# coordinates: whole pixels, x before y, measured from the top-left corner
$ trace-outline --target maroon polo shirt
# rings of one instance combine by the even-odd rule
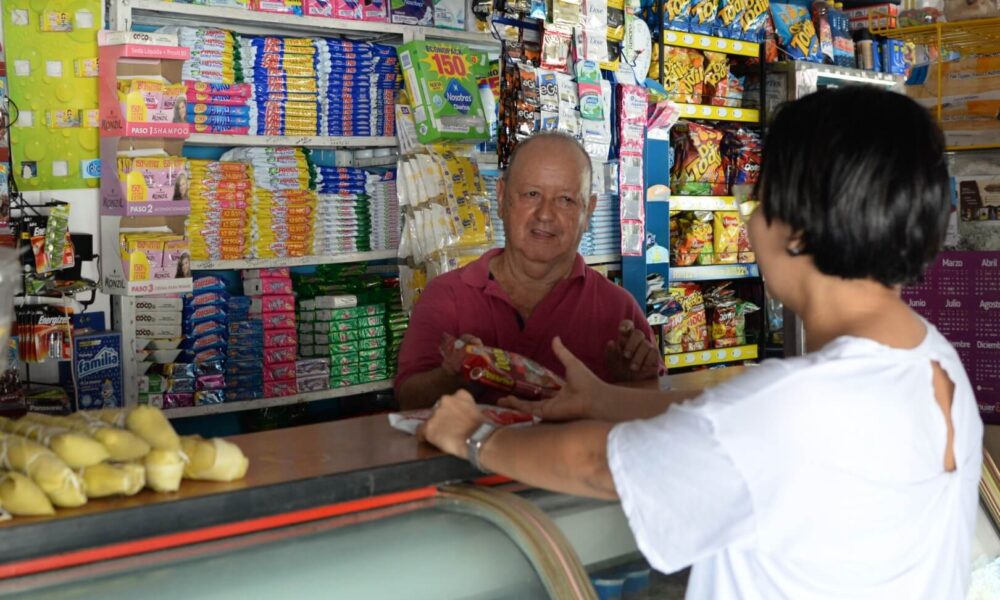
[[[456,337],[467,334],[478,337],[486,344],[527,356],[563,377],[565,370],[551,348],[552,339],[559,335],[567,348],[603,380],[612,381],[604,359],[604,349],[607,341],[617,339],[619,323],[628,318],[652,342],[653,334],[643,312],[631,295],[585,264],[578,253],[570,276],[559,283],[535,308],[529,319],[523,321],[507,294],[489,272],[489,261],[504,250],[495,248],[467,266],[437,277],[430,282],[411,312],[410,322],[400,350],[398,371],[395,381],[396,392],[408,377],[440,367],[442,358],[439,348],[444,332]],[[479,400],[492,401],[504,394],[491,394]]]

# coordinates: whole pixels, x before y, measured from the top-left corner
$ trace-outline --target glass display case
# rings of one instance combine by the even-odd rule
[[[278,598],[399,598],[417,599],[472,598],[598,598],[590,578],[610,575],[622,580],[627,572],[644,574],[623,598],[645,598],[650,596],[648,567],[643,563],[619,504],[595,501],[508,485],[498,489],[458,486],[445,487],[434,498],[272,530],[0,582],[0,596],[18,598],[40,597],[124,599],[273,597]],[[683,578],[657,578],[658,598],[682,598]]]

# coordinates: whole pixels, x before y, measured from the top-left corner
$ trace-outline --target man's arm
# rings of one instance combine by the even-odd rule
[[[401,410],[411,410],[430,407],[443,395],[454,393],[463,386],[463,380],[458,376],[449,372],[443,367],[438,367],[427,371],[411,375],[398,387],[397,396]]]

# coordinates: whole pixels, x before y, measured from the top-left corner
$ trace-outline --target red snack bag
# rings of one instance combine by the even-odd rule
[[[563,387],[563,380],[538,363],[518,354],[500,349],[478,344],[472,344],[445,334],[441,346],[442,355],[461,365],[461,374],[466,380],[481,383],[492,388],[507,392],[524,399],[538,399],[552,397]]]

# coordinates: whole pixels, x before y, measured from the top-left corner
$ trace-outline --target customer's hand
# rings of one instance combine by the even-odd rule
[[[442,364],[442,368],[449,374],[455,376],[461,375],[462,369],[462,361],[465,355],[464,352],[456,352],[450,351],[444,353]],[[469,334],[464,334],[458,339],[467,344],[483,345],[482,339]]]
[[[442,396],[434,406],[432,416],[417,429],[416,435],[418,439],[427,441],[447,453],[463,459],[467,458],[466,440],[485,420],[471,394],[464,390],[460,390],[454,394]]]
[[[565,367],[565,384],[558,394],[551,398],[535,401],[519,399],[511,396],[500,399],[499,405],[511,408],[534,415],[545,421],[564,421],[595,418],[594,407],[605,396],[610,386],[603,382],[593,373],[562,344],[560,338],[556,337],[552,343],[553,351]]]
[[[615,381],[628,381],[648,379],[658,376],[663,363],[658,350],[634,324],[631,320],[624,320],[620,323],[617,339],[608,341],[605,350],[606,365]]]

